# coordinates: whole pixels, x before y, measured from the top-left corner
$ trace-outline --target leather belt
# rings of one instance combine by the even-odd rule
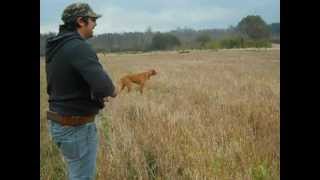
[[[48,120],[52,120],[62,125],[63,126],[77,126],[85,124],[91,122],[93,122],[95,118],[95,114],[91,115],[83,116],[62,116],[55,112],[49,111],[47,111],[47,118]]]

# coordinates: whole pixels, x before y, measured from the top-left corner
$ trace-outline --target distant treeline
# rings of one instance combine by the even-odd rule
[[[169,50],[175,49],[179,50],[188,49],[204,49],[234,48],[257,47],[270,47],[272,43],[280,43],[280,23],[273,23],[268,25],[264,25],[264,21],[258,16],[247,16],[235,27],[230,27],[226,29],[218,29],[196,30],[185,28],[178,28],[178,29],[163,33],[159,32],[153,32],[150,27],[144,32],[113,33],[108,33],[97,35],[87,41],[92,44],[96,52],[112,52],[135,51]],[[49,33],[47,34],[40,34],[40,55],[44,55],[45,49],[45,42],[48,37],[56,35],[53,33]]]

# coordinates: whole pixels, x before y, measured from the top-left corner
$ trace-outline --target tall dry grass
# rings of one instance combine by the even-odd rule
[[[280,108],[280,85],[280,54],[279,50],[250,50],[194,51],[184,54],[180,54],[176,52],[160,52],[141,54],[110,54],[106,56],[101,55],[100,60],[115,82],[123,75],[130,72],[138,72],[153,68],[159,71],[158,76],[153,76],[146,86],[145,94],[141,95],[137,90],[130,93],[123,93],[109,102],[104,110],[100,112],[98,122],[100,142],[97,176],[97,180],[114,179],[176,179],[243,179],[247,180],[272,179],[280,179],[280,124],[279,120]],[[41,179],[66,179],[66,170],[58,150],[56,146],[52,144],[48,131],[44,113],[48,106],[45,87],[44,63],[41,67],[41,155]]]

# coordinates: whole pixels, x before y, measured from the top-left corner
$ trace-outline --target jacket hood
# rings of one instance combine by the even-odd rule
[[[73,39],[83,39],[77,31],[73,31],[71,32],[59,33],[57,36],[51,37],[46,40],[46,47],[45,52],[46,62],[49,63],[52,59],[53,55],[67,42]]]

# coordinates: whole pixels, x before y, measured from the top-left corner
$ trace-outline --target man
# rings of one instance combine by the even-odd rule
[[[50,123],[50,129],[53,140],[62,152],[63,156],[67,163],[68,171],[68,176],[70,180],[90,179],[95,179],[98,140],[96,124],[94,123],[95,115],[104,107],[108,97],[116,97],[117,94],[112,81],[99,62],[96,54],[92,48],[85,40],[93,36],[93,30],[96,25],[96,19],[102,16],[92,11],[88,4],[82,3],[76,3],[67,6],[62,15],[63,25],[61,25],[57,36],[49,38],[46,45],[46,58],[47,92],[49,96],[49,110],[47,113],[47,117]]]

